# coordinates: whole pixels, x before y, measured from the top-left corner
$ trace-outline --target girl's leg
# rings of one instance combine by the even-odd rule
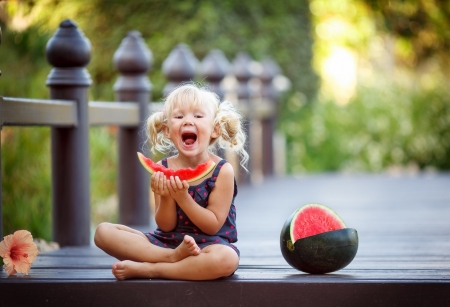
[[[191,256],[177,262],[171,263],[155,263],[126,261],[118,262],[113,265],[112,271],[116,278],[120,280],[131,278],[157,278],[170,279],[193,280],[210,280],[228,276],[232,274],[237,269],[239,261],[239,257],[233,249],[225,245],[216,244],[205,247],[198,256]]]
[[[200,253],[200,249],[193,238],[189,236],[185,236],[184,240],[176,249],[164,248],[153,245],[144,234],[136,230],[123,225],[107,223],[101,223],[97,228],[94,237],[95,244],[108,254],[120,260],[130,260],[140,262],[177,262],[189,256],[195,256]]]

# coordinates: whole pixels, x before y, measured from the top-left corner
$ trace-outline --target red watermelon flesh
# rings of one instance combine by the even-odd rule
[[[194,169],[190,168],[186,168],[175,170],[173,170],[162,165],[154,162],[150,159],[144,156],[142,153],[138,152],[137,154],[140,162],[149,173],[152,174],[159,171],[164,173],[165,177],[168,179],[172,176],[178,176],[181,180],[185,180],[188,182],[193,182],[202,178],[206,176],[215,167],[215,163],[211,159],[206,162],[199,165]]]
[[[345,224],[339,216],[332,210],[324,205],[316,204],[308,204],[299,208],[292,219],[290,227],[291,240],[294,242],[300,239],[322,233],[335,230],[346,228]]]

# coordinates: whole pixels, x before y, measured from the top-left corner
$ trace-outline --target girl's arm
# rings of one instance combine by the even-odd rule
[[[167,180],[162,172],[157,172],[151,176],[151,188],[154,193],[155,199],[155,220],[157,224],[160,229],[167,232],[172,230],[175,228],[177,220],[176,219],[176,204],[174,199],[170,195],[167,185]]]
[[[187,215],[191,221],[205,233],[211,235],[216,234],[222,227],[229,212],[234,192],[234,172],[231,164],[225,163],[220,171],[214,188],[209,196],[207,208],[203,208],[196,203],[188,193],[188,185],[186,181],[181,182],[178,177],[176,178],[171,177],[168,183],[168,189],[171,195]]]

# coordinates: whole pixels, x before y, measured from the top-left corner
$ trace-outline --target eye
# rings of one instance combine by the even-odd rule
[[[205,115],[198,114],[194,116],[196,117],[194,118],[203,118],[204,116]]]

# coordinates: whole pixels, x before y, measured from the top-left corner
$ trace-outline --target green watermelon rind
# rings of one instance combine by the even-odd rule
[[[318,207],[324,210],[332,216],[342,224],[344,226],[341,228],[347,228],[346,224],[345,223],[340,217],[337,213],[330,208],[324,205],[316,203],[310,203],[312,204],[307,204],[301,207],[295,211],[292,217],[292,219],[290,219],[290,238],[292,243],[295,243],[293,232],[295,224],[294,222],[302,211],[310,207]]]
[[[287,247],[283,239],[280,241],[282,254],[287,263],[297,270],[312,274],[324,274],[333,272],[342,269],[352,262],[357,253],[358,247],[358,234],[356,230],[351,228],[345,228],[337,230],[322,233],[297,240],[293,245],[291,249]]]

